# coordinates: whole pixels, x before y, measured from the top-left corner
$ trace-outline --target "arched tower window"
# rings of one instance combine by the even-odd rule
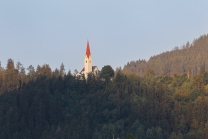
[[[87,64],[87,59],[86,62]]]

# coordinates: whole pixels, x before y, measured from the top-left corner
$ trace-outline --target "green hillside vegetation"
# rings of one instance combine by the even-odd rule
[[[1,68],[0,73],[0,139],[15,139],[19,138],[24,139],[108,139],[116,138],[123,139],[127,138],[140,139],[208,139],[208,72],[204,69],[198,74],[189,77],[185,74],[173,74],[173,76],[156,76],[154,70],[150,68],[144,72],[144,76],[139,76],[135,74],[126,74],[119,70],[112,80],[105,80],[90,74],[87,80],[74,77],[69,71],[66,75],[63,63],[58,70],[52,71],[49,65],[38,66],[35,71],[33,65],[28,68],[28,75],[19,61],[15,69],[13,60],[9,59],[6,68]],[[107,79],[113,74],[108,75],[104,74]]]
[[[187,74],[189,71],[189,74],[194,75],[200,73],[201,68],[205,67],[206,70],[208,70],[208,34],[202,36],[197,39],[194,40],[191,44],[188,42],[184,45],[179,48],[180,47],[176,47],[171,51],[165,52],[155,56],[151,57],[148,61],[144,60],[140,60],[134,61],[129,62],[124,66],[123,71],[127,73],[134,73],[138,75],[143,76],[145,72],[149,67],[154,69],[156,75],[160,76],[164,75],[168,75],[171,76],[175,73],[183,74]]]

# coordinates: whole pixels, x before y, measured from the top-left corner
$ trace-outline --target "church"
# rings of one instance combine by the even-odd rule
[[[84,60],[84,67],[81,72],[76,75],[76,76],[80,76],[84,74],[85,78],[86,80],[87,78],[89,73],[92,73],[96,75],[98,74],[98,67],[96,66],[92,66],[92,56],[91,55],[89,42],[87,42],[86,52]]]

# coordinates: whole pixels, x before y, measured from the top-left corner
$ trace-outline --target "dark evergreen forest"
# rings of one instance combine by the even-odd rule
[[[207,35],[203,35],[196,39],[191,43],[188,42],[180,47],[177,46],[171,51],[164,52],[158,55],[154,56],[151,57],[148,61],[144,60],[140,60],[134,61],[129,62],[124,66],[123,71],[129,73],[134,73],[143,76],[146,70],[150,67],[154,69],[156,75],[162,76],[163,75],[171,75],[171,76],[175,73],[184,74],[188,72],[193,75],[199,73],[201,68],[205,67],[206,70],[208,70],[208,33]]]
[[[120,71],[118,71],[113,80],[104,80],[99,77],[90,74],[88,80],[77,78],[69,72],[66,76],[63,71],[64,69],[63,64],[59,70],[52,71],[48,65],[38,66],[36,72],[32,66],[30,66],[28,75],[14,67],[13,61],[9,59],[6,69],[1,68],[0,77],[0,87],[1,91],[0,102],[0,139],[14,139],[18,138],[25,139],[81,139],[104,139],[113,137],[123,139],[128,136],[129,137],[140,139],[168,139],[183,138],[187,139],[202,138],[208,138],[208,71],[201,70],[201,73],[188,77],[187,74],[174,74],[172,77],[168,76],[155,76],[153,69],[149,68],[145,73],[143,77],[132,74],[125,74]]]
[[[192,74],[191,70],[195,63],[191,64],[189,72],[174,72],[170,74],[158,74],[158,70],[164,71],[161,69],[154,69],[149,66],[142,75],[128,72],[122,70],[116,71],[114,77],[110,78],[114,74],[107,68],[103,68],[97,77],[90,73],[86,81],[84,77],[76,77],[71,72],[65,73],[64,65],[62,63],[60,68],[52,71],[49,65],[45,65],[39,66],[35,69],[32,65],[27,68],[27,74],[20,61],[15,65],[13,60],[9,59],[6,67],[0,67],[0,139],[108,139],[118,139],[208,139],[208,72],[205,66],[201,66],[198,72]],[[200,52],[198,48],[203,48],[204,53],[208,50],[207,44],[208,36],[202,36],[192,44],[185,48],[161,54],[165,56],[179,54],[174,57],[168,56],[177,59],[182,52],[187,52],[188,55],[192,55],[191,59]],[[150,59],[159,58],[160,55]],[[200,57],[205,55],[200,53]],[[182,62],[184,57],[180,57]],[[190,50],[194,49],[195,53]],[[188,54],[189,51],[194,53]],[[159,65],[162,63],[154,63]]]

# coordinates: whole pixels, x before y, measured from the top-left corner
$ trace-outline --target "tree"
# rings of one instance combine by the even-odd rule
[[[22,66],[20,70],[20,73],[25,73],[25,68]]]
[[[127,78],[125,74],[120,71],[118,71],[116,75],[115,80],[116,84],[119,89],[124,89],[122,88],[126,85],[125,84]]]
[[[72,75],[70,68],[67,74],[68,75],[72,76],[70,75]]]
[[[108,82],[109,82],[109,81],[113,76],[114,78],[114,71],[110,65],[106,65],[108,66],[104,66],[101,71],[100,77],[103,78]]]
[[[65,70],[63,62],[60,67],[60,76],[63,77],[64,77],[65,73]]]
[[[19,84],[18,71],[15,69],[13,60],[12,59],[8,59],[6,73],[6,90],[8,91],[12,91],[19,88]]]
[[[155,74],[153,69],[152,68],[148,68],[145,73],[144,76],[146,78],[147,78],[151,76],[152,77],[153,75],[153,78]]]
[[[28,70],[28,74],[30,79],[34,78],[35,74],[35,70],[33,66],[31,65],[26,69]]]
[[[54,72],[53,73],[53,77],[54,75],[57,79],[59,77],[60,73],[60,71],[56,68]]]
[[[0,69],[0,94],[4,93],[4,90],[6,82],[5,77],[6,79],[6,71],[4,69]]]
[[[38,75],[39,76],[40,75],[45,76],[49,78],[51,77],[52,73],[50,66],[47,64],[45,64],[41,67],[38,65],[36,72]]]
[[[16,69],[20,72],[22,67],[22,64],[18,61],[16,65]]]

